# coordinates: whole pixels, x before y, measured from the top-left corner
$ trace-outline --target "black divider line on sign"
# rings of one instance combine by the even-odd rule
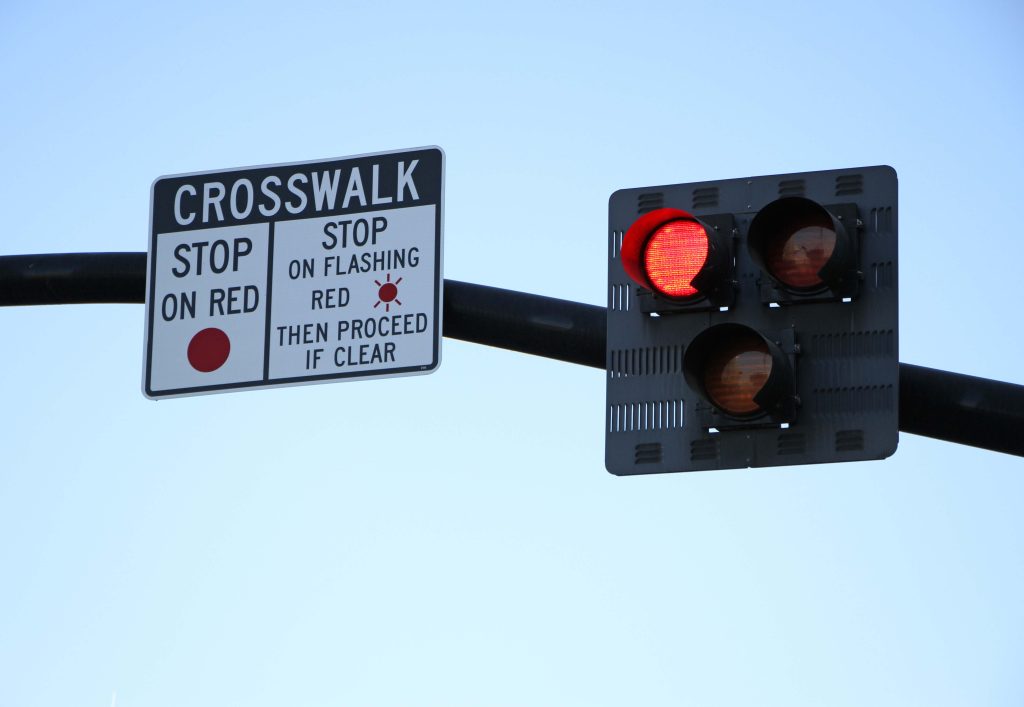
[[[271,221],[268,225],[268,246],[266,287],[265,306],[266,310],[265,325],[263,379],[267,383],[269,380],[269,375],[271,336],[271,325],[272,285],[274,250],[275,222]]]

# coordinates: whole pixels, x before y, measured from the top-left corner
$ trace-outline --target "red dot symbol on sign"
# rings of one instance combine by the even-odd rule
[[[378,301],[373,305],[376,309],[381,303],[385,303],[385,309],[388,313],[392,302],[400,306],[403,303],[397,299],[398,291],[397,285],[404,279],[400,277],[392,284],[390,273],[387,273],[385,284],[375,280],[374,281],[378,288]]]
[[[230,339],[222,329],[210,327],[197,332],[190,341],[187,351],[188,361],[195,370],[205,373],[215,371],[225,363],[230,353]]]

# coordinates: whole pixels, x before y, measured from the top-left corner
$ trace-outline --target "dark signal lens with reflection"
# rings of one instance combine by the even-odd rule
[[[772,369],[772,357],[763,339],[751,333],[742,334],[721,342],[722,346],[709,353],[705,362],[704,388],[711,402],[726,413],[735,416],[747,416],[761,411],[761,406],[754,400],[768,382]]]
[[[819,287],[825,283],[820,274],[834,252],[836,241],[836,233],[828,223],[820,225],[795,225],[787,232],[780,232],[766,244],[765,263],[770,273],[781,282],[796,289],[807,289]]]
[[[715,324],[696,335],[685,350],[683,362],[684,374],[691,388],[697,390],[719,411],[741,423],[763,423],[762,416],[777,422],[795,420],[795,380],[792,362],[782,350],[779,343],[766,338],[763,333],[748,326],[736,323]]]
[[[707,261],[709,245],[706,231],[700,223],[690,220],[676,220],[661,226],[648,239],[643,257],[645,273],[655,290],[670,297],[687,298],[698,294],[698,290],[692,283]]]
[[[798,293],[807,293],[835,286],[849,268],[851,252],[847,237],[840,224],[825,208],[813,201],[800,197],[787,197],[772,202],[760,211],[751,222],[748,242],[754,259],[778,282],[786,288]]]

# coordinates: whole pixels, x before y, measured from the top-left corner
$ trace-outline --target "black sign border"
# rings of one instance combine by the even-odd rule
[[[445,152],[438,145],[357,155],[344,157],[168,175],[158,177],[151,185],[149,249],[147,255],[146,322],[143,375],[143,394],[153,400],[249,389],[264,389],[319,384],[348,379],[371,379],[430,374],[437,370],[440,364],[440,350],[443,326],[441,320],[443,309],[443,276],[442,272],[445,166]],[[264,378],[260,380],[155,391],[151,388],[155,284],[156,274],[156,193],[162,184],[194,177],[227,176],[259,170],[278,170],[293,167],[333,167],[380,157],[407,157],[411,159],[430,154],[436,159],[440,169],[436,199],[421,199],[412,204],[398,203],[369,205],[346,209],[336,208],[316,213],[321,216],[360,214],[402,208],[435,205],[435,242],[434,265],[435,290],[432,359],[430,364],[377,371],[334,373],[268,380],[268,366],[264,365]],[[308,214],[288,214],[251,220],[247,223],[267,223],[270,230],[268,248],[268,293],[270,288],[269,275],[272,267],[274,224],[279,221],[313,218]],[[221,223],[211,223],[174,231],[162,230],[163,234],[197,231],[225,226]],[[269,318],[272,300],[268,297],[266,307]],[[266,340],[264,358],[269,358]]]

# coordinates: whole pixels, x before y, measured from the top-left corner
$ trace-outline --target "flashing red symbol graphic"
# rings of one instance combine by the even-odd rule
[[[385,303],[385,308],[386,312],[390,312],[390,307],[392,302],[400,306],[403,303],[397,299],[398,291],[397,285],[404,279],[400,277],[393,283],[391,281],[391,276],[389,272],[386,277],[386,282],[382,284],[378,280],[373,280],[378,287],[378,301],[373,305],[376,309],[382,302]]]
[[[193,336],[188,346],[187,355],[189,363],[195,370],[205,373],[215,371],[225,363],[230,353],[230,340],[226,333],[220,329],[211,327],[201,330]]]

